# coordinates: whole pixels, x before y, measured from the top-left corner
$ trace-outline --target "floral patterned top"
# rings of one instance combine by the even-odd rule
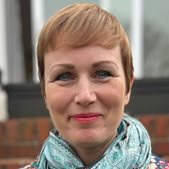
[[[169,169],[169,162],[165,161],[165,160],[160,158],[160,157],[153,155],[151,159],[150,164],[148,168],[149,169]]]

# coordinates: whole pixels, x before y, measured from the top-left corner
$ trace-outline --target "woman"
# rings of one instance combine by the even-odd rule
[[[154,163],[151,162],[152,155],[150,139],[144,127],[138,121],[124,113],[124,108],[129,102],[132,85],[134,80],[133,71],[132,55],[127,36],[122,27],[115,17],[94,4],[85,4],[82,3],[69,6],[55,13],[47,22],[44,26],[39,37],[37,49],[40,82],[43,96],[44,98],[55,128],[50,134],[43,146],[37,161],[33,162],[30,166],[24,168],[51,169],[116,169],[130,169],[135,168],[144,169],[153,167]],[[163,164],[167,169],[167,162]]]

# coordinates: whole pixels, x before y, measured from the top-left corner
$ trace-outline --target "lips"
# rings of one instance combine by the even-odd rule
[[[97,120],[97,118],[98,118],[102,115],[98,113],[80,113],[82,114],[78,114],[71,116],[71,118],[77,121],[82,122],[89,122]]]

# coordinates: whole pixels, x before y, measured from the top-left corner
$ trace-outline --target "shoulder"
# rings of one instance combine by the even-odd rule
[[[150,163],[148,169],[169,169],[169,162],[168,162],[165,160],[157,156],[153,155],[152,155]]]

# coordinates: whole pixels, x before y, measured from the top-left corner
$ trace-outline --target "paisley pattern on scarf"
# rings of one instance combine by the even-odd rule
[[[59,136],[58,132],[51,132],[48,138],[44,144],[40,154],[36,162],[32,163],[31,168],[34,169],[104,169],[143,169],[147,169],[150,163],[151,155],[151,145],[148,133],[145,129],[142,124],[135,119],[125,114],[118,129],[118,135],[114,141],[110,145],[101,158],[97,160],[89,166],[85,166],[74,151],[73,151],[71,147],[63,138]]]

